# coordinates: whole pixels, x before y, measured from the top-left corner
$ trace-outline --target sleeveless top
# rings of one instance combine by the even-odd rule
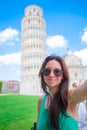
[[[56,130],[54,127],[50,126],[49,115],[49,110],[44,107],[45,106],[45,102],[47,98],[48,95],[45,95],[42,100],[42,101],[39,114],[37,125],[37,130]],[[59,124],[60,130],[78,130],[78,121],[73,118],[66,112],[65,113],[65,114],[60,113],[59,118]]]

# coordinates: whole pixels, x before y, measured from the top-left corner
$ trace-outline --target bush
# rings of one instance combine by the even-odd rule
[[[2,82],[0,80],[0,94],[2,90]]]

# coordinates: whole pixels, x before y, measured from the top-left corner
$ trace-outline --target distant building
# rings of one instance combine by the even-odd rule
[[[20,90],[20,82],[18,81],[12,80],[8,80],[10,81],[2,81],[2,91],[0,92],[5,93],[17,93],[18,94]]]
[[[20,82],[21,80],[20,89],[20,94],[30,94],[28,95],[36,94],[40,94],[40,82],[38,77],[38,73],[41,66],[42,62],[44,59],[46,55],[46,25],[45,21],[43,17],[43,12],[41,8],[35,5],[32,5],[25,8],[25,15],[22,20],[22,36],[21,53],[21,73]]]
[[[77,83],[81,82],[79,81],[84,82],[85,79],[86,81],[87,75],[87,66],[85,66],[82,64],[82,60],[78,57],[74,55],[70,49],[68,48],[65,53],[63,57],[68,67],[70,76],[70,85],[69,85],[71,89],[73,83],[75,82],[79,82]]]

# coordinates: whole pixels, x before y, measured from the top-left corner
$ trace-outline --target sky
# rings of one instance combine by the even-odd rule
[[[22,19],[24,16],[26,6],[27,7],[31,5],[36,5],[41,7],[43,11],[43,18],[45,19],[46,23],[46,34],[47,38],[46,43],[47,48],[46,53],[49,55],[55,54],[58,55],[63,56],[68,48],[77,56],[82,59],[82,61],[83,65],[87,66],[87,0],[4,0],[0,2],[0,80],[16,80],[20,81],[20,68],[21,62],[20,58],[21,50],[21,25]]]

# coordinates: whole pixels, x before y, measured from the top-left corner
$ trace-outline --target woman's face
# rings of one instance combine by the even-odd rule
[[[63,79],[63,72],[61,72],[62,68],[59,62],[55,60],[52,60],[50,61],[46,64],[45,69],[48,69],[46,71],[48,71],[47,73],[50,73],[46,75],[46,74],[44,74],[44,80],[48,87],[49,87],[50,91],[58,90],[57,89],[62,79]],[[59,72],[61,73],[59,74]],[[51,71],[49,72],[49,71]],[[45,72],[46,73],[46,72]],[[59,74],[59,75],[58,74]]]

